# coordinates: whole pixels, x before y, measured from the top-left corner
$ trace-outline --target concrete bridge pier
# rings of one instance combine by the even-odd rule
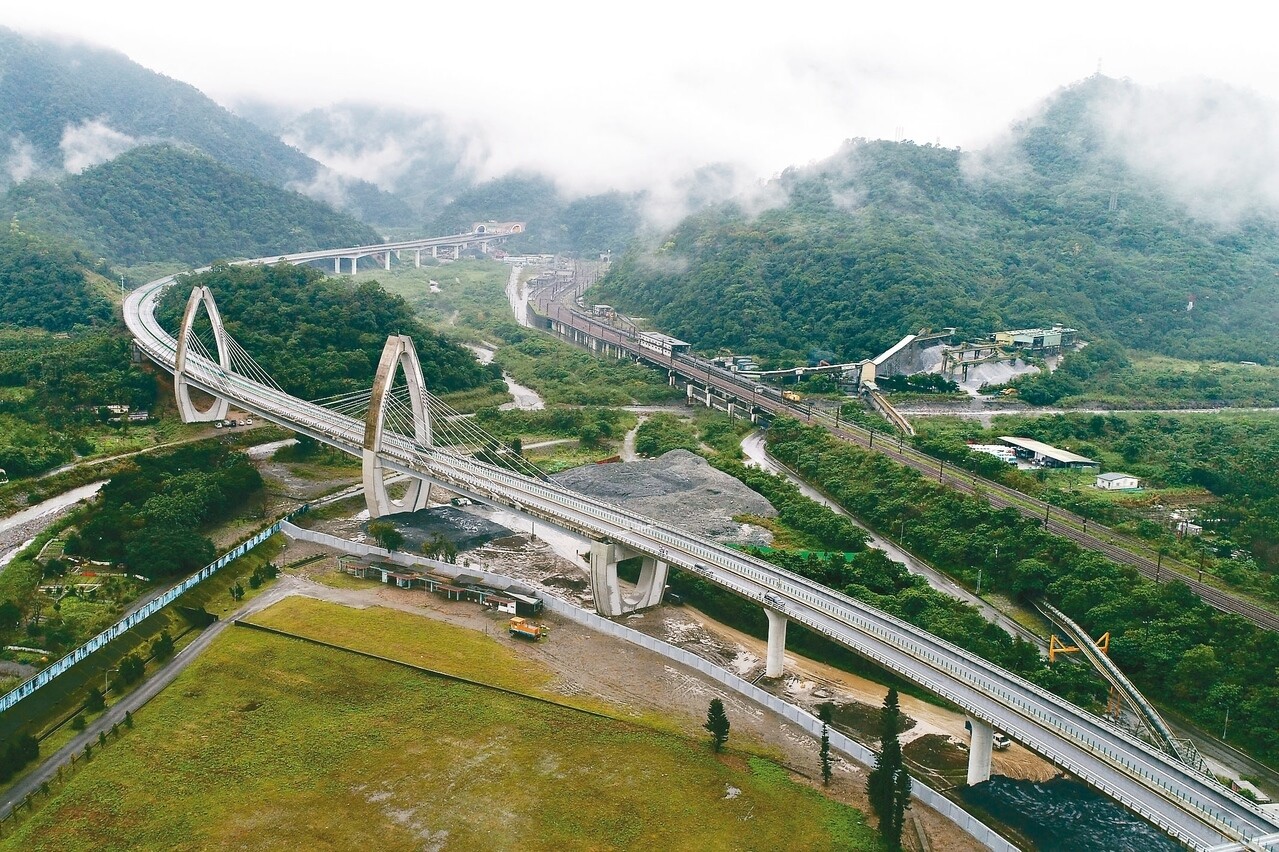
[[[788,619],[782,614],[772,609],[765,607],[765,612],[768,622],[768,639],[765,677],[776,678],[783,674],[784,666],[784,653]]]
[[[665,590],[669,567],[666,562],[651,556],[633,551],[617,543],[605,541],[592,541],[590,555],[591,585],[597,611],[602,616],[613,617],[660,604]],[[628,596],[623,595],[617,572],[617,566],[620,561],[638,556],[644,558],[634,593]]]
[[[336,275],[340,274],[341,270],[341,259],[338,257],[334,257],[334,274]]]
[[[421,249],[417,249],[415,252],[415,268],[421,269]]]
[[[387,251],[384,255],[384,269],[389,272],[391,265],[391,252]]]
[[[668,370],[668,383],[670,387],[676,387],[676,373],[672,370]]]
[[[971,731],[970,744],[970,750],[966,783],[970,786],[989,780],[991,771],[993,728],[989,724],[968,716],[968,722]]]

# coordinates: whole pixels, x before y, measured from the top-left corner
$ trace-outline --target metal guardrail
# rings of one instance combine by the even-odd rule
[[[586,627],[647,649],[704,674],[750,700],[767,708],[816,738],[821,734],[822,724],[820,720],[796,705],[791,704],[696,654],[583,609],[567,601],[551,596],[542,596],[545,610]],[[1018,848],[955,802],[917,779],[912,778],[912,796],[949,819],[972,837],[996,852],[1016,852]],[[281,528],[288,535],[359,555],[385,552],[383,548],[355,542],[287,524]],[[872,766],[876,756],[870,749],[839,731],[830,729],[828,735],[834,748],[866,766]],[[412,563],[425,563],[478,576],[486,583],[502,585],[520,582],[513,578],[490,572],[477,565],[459,566],[412,556]],[[405,556],[397,552],[386,555],[390,561]]]
[[[8,710],[58,677],[147,618],[168,606],[192,588],[210,577],[230,562],[244,555],[278,532],[281,524],[306,511],[310,505],[304,505],[271,525],[172,587],[163,594],[126,616],[71,652],[22,683],[0,698],[0,713]]]
[[[710,565],[718,584],[751,600],[762,601],[764,592],[777,591],[796,604],[789,616],[882,664],[987,721],[1121,802],[1184,843],[1203,848],[1210,833],[1229,839],[1254,838],[1271,833],[1271,821],[1244,800],[1212,781],[1193,775],[1144,742],[1028,682],[946,642],[824,586],[670,526],[608,505],[596,504],[566,490],[530,480],[465,457],[419,445],[404,436],[393,436],[383,451],[387,465],[550,520],[567,528],[597,537],[603,535],[645,550],[661,544],[674,550],[663,557],[676,566]],[[294,428],[301,428],[349,452],[359,452],[363,423],[286,395],[197,358],[190,368],[193,381],[230,380],[237,402]],[[151,335],[163,365],[172,355],[161,344],[172,339],[148,314],[134,333]],[[134,292],[126,315],[138,320],[138,302],[151,299],[160,282]]]

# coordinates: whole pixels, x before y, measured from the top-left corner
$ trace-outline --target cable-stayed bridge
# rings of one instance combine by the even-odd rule
[[[764,607],[769,623],[768,676],[781,675],[787,622],[794,619],[965,710],[973,724],[968,781],[975,784],[989,777],[991,737],[994,727],[1139,814],[1192,849],[1279,851],[1279,825],[1252,803],[1125,731],[978,657],[839,592],[671,525],[582,496],[546,480],[427,391],[411,340],[397,334],[388,339],[371,389],[324,400],[306,401],[287,394],[223,328],[212,292],[195,287],[176,335],[161,327],[155,316],[156,300],[175,281],[172,275],[139,287],[125,301],[125,319],[141,353],[173,374],[180,410],[186,420],[222,418],[229,403],[362,458],[366,495],[372,516],[425,507],[431,484],[553,524],[591,540],[591,582],[600,614],[612,616],[660,603],[669,566],[692,572]],[[644,557],[639,585],[630,593],[617,582],[617,561],[634,556]],[[266,258],[245,263],[309,262],[352,256],[350,248]],[[416,482],[397,505],[387,495],[382,476],[389,472],[406,473]],[[201,307],[208,314],[213,338],[206,344],[193,330]],[[191,390],[202,391],[216,400],[202,411],[191,398]]]

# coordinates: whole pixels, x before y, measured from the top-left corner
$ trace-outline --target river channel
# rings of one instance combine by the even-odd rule
[[[990,822],[1006,824],[1043,852],[1128,852],[1170,852],[1182,848],[1157,829],[1078,781],[1062,777],[1045,782],[1018,780],[996,775],[989,782],[961,790],[962,801],[989,815]],[[904,564],[911,572],[924,577],[933,588],[978,607],[985,616],[1011,632],[1042,645],[1042,641],[998,610],[884,538],[868,530],[868,545],[884,550],[889,557]],[[784,477],[797,486],[804,495],[850,518],[846,511],[768,456],[762,433],[749,434],[741,443],[746,462]]]

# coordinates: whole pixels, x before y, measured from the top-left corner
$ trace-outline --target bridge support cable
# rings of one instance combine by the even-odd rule
[[[191,398],[188,370],[188,362],[193,339],[198,347],[203,349],[193,331],[194,323],[199,308],[203,307],[212,326],[218,357],[215,363],[211,357],[210,362],[218,364],[224,373],[231,369],[231,355],[224,326],[211,292],[208,287],[200,286],[193,289],[188,299],[178,334],[174,362],[174,384],[176,400],[183,423],[204,422],[224,419],[229,406],[228,399],[215,395],[215,400],[209,408],[203,410],[197,409]]]
[[[228,333],[226,339],[230,346],[232,356],[237,372],[277,391],[284,390],[263,367]]]
[[[450,439],[446,442],[437,441],[437,445],[445,443],[454,447],[476,447],[483,451],[487,461],[537,480],[546,481],[547,475],[507,443],[494,436],[475,423],[473,418],[459,413],[435,396],[427,393],[427,405],[432,414],[437,431],[447,434]]]

